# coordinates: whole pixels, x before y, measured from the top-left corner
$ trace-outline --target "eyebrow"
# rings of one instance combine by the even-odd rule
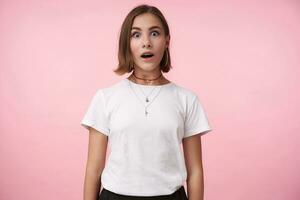
[[[156,28],[161,29],[161,27],[157,26],[153,26],[148,29],[150,30],[155,29]],[[141,28],[137,27],[132,27],[132,29],[130,30],[136,29],[137,30],[141,30]]]

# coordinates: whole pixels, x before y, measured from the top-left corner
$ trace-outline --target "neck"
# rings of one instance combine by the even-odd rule
[[[158,74],[137,74],[134,70],[133,73],[129,76],[130,80],[132,80],[137,83],[139,84],[150,85],[159,85],[163,83],[164,78],[160,70]]]

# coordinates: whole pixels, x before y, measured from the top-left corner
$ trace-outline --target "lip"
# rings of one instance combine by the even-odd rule
[[[154,60],[155,55],[151,56],[153,57],[145,58],[141,57],[141,59],[145,62],[150,62]]]
[[[146,51],[141,54],[142,55],[148,53],[149,54],[153,54],[153,56],[148,58],[144,58],[140,56],[143,61],[145,62],[149,62],[153,61],[153,60],[155,56],[153,52],[149,51]]]
[[[149,54],[153,54],[154,56],[154,53],[150,51],[146,51],[141,54],[142,55],[148,53]]]

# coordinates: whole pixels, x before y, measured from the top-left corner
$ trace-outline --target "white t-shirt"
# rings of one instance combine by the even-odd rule
[[[104,188],[118,194],[138,196],[146,196],[167,195],[173,193],[183,185],[187,177],[187,173],[184,159],[184,155],[181,147],[182,139],[199,133],[202,135],[212,130],[209,125],[208,119],[196,93],[180,86],[173,82],[163,85],[156,86],[137,84],[126,78],[108,87],[98,89],[93,97],[81,123],[86,128],[92,127],[102,133],[108,136],[108,144],[111,150],[101,176],[101,183]],[[149,95],[149,102],[146,102],[145,96]],[[145,113],[145,106],[147,106],[147,116]]]

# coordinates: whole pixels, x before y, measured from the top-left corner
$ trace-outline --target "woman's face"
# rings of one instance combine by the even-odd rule
[[[146,71],[152,71],[157,68],[160,68],[159,64],[160,64],[163,55],[166,48],[169,44],[169,37],[165,37],[165,34],[161,23],[159,19],[154,15],[150,13],[147,13],[136,16],[132,24],[130,43],[130,48],[133,58],[136,67],[138,67]],[[143,58],[142,55],[146,52],[154,55],[151,57]]]

